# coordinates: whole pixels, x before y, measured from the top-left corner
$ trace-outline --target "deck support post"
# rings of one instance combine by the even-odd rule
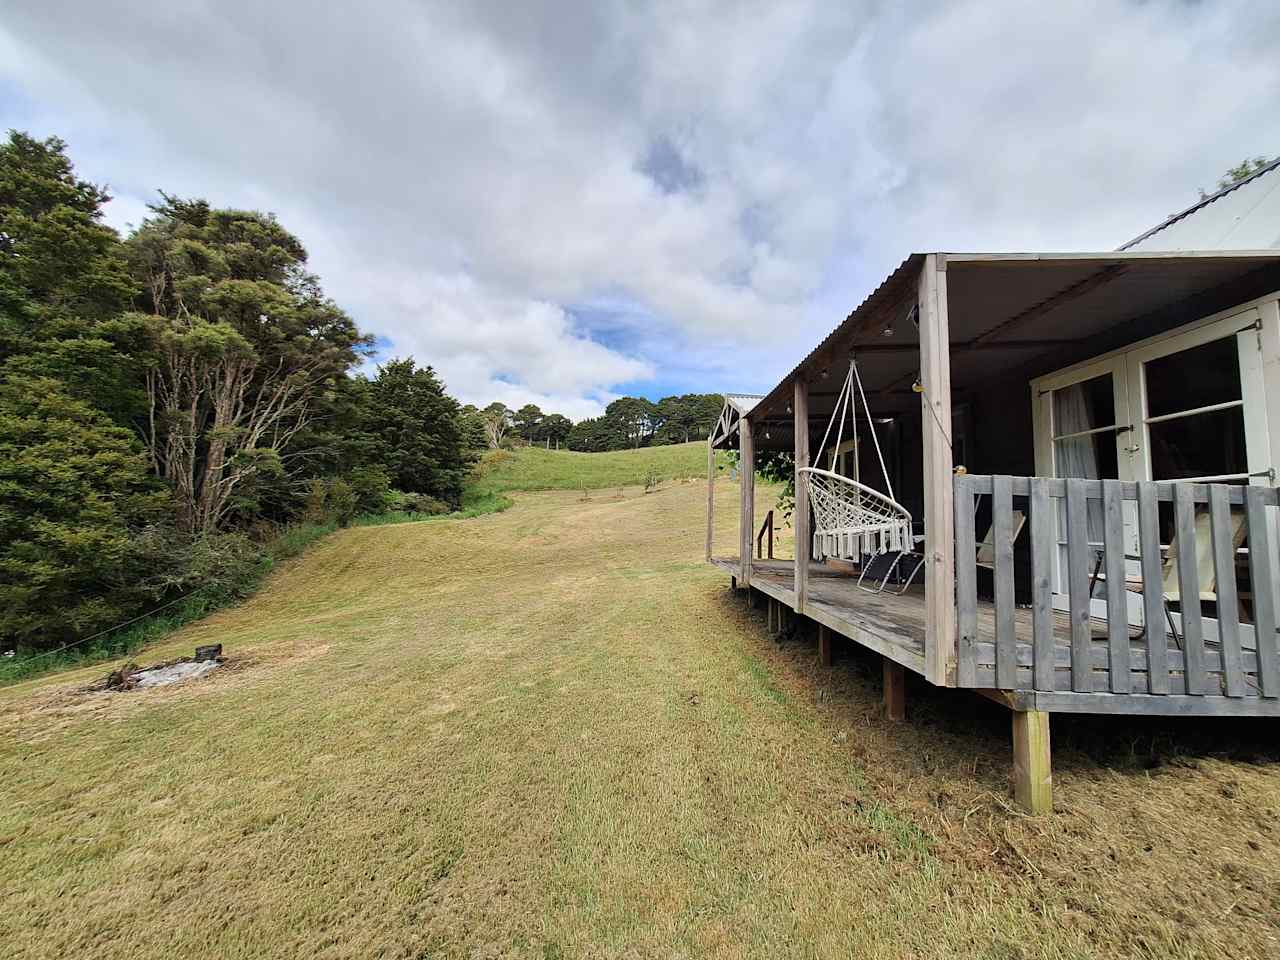
[[[1013,711],[1013,736],[1015,800],[1019,807],[1033,815],[1048,815],[1052,809],[1052,788],[1049,713],[1035,710]]]
[[[808,492],[808,474],[800,473],[801,468],[809,467],[809,384],[799,375],[794,382],[793,410],[794,414],[794,463],[796,471],[794,478],[793,528],[794,532],[794,575],[795,611],[802,616],[806,611],[808,563],[812,550],[810,531],[810,508]]]
[[[883,657],[883,689],[884,705],[888,719],[892,721],[902,721],[906,720],[905,701],[905,670],[903,666],[887,657]]]
[[[739,436],[740,452],[739,471],[741,500],[740,507],[740,559],[741,567],[740,578],[744,585],[750,587],[754,539],[754,443],[751,423],[745,415],[739,419]]]
[[[946,262],[945,255],[928,253],[921,271],[918,286],[920,373],[924,490],[926,635],[925,640],[925,676],[933,685],[944,686],[953,681],[957,658],[957,627],[955,603],[955,582],[953,460],[951,441],[952,419]]]
[[[829,628],[822,624],[818,624],[818,654],[820,664],[824,667],[830,667],[832,663],[831,632]]]
[[[714,436],[714,431],[708,438],[707,511],[705,546],[705,561],[710,562],[712,558],[714,525],[714,499],[716,472]]]

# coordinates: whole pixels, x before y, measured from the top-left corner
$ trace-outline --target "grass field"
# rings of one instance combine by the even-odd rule
[[[812,637],[775,644],[721,575],[701,562],[704,484],[672,481],[650,495],[638,489],[518,494],[512,510],[465,520],[340,530],[275,572],[262,593],[147,650],[148,663],[221,641],[232,660],[206,681],[119,695],[84,691],[104,666],[0,689],[0,953],[7,957],[561,957],[1274,957],[1280,949],[1280,756],[1275,725],[1055,718],[1056,815],[1036,822],[1012,812],[1007,714],[979,697],[908,684],[908,723],[882,718],[876,659],[841,646],[834,669],[818,667]],[[726,549],[736,538],[730,509],[716,533]]]
[[[477,468],[477,479],[472,488],[475,495],[494,494],[512,491],[580,490],[612,489],[643,484],[650,473],[663,480],[705,477],[707,469],[707,449],[705,441],[601,453],[589,453],[549,450],[535,446],[486,454]]]

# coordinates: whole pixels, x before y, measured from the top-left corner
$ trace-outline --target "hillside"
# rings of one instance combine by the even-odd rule
[[[648,475],[664,480],[706,477],[707,449],[705,440],[688,443],[609,452],[591,453],[549,450],[536,446],[486,453],[476,468],[476,480],[468,495],[477,497],[514,491],[572,490],[613,488],[643,485]]]
[[[0,690],[0,937],[8,957],[610,957],[972,957],[1027,958],[1274,956],[1280,872],[1275,843],[1280,771],[1271,731],[1113,718],[1055,718],[1055,772],[1060,808],[1048,823],[1009,812],[1008,714],[974,695],[909,684],[909,723],[883,718],[877,657],[841,644],[834,669],[819,667],[812,635],[777,643],[720,574],[702,562],[703,484],[671,483],[583,499],[574,489],[523,495],[510,510],[481,517],[339,530],[275,573],[258,596],[188,627],[144,654],[147,665],[222,642],[230,662],[203,681],[125,693],[87,692],[107,664]],[[565,456],[574,479],[635,476],[587,470],[602,455]],[[513,479],[553,462],[527,453],[505,463]],[[716,549],[733,550],[736,517],[720,512]],[[1228,850],[1230,874],[1207,865]]]

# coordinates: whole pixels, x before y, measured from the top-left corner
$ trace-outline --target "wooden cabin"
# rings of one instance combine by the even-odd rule
[[[912,254],[788,375],[763,397],[730,396],[708,445],[740,454],[740,535],[737,554],[712,556],[713,469],[709,481],[707,560],[778,611],[816,622],[824,658],[833,632],[883,655],[889,713],[900,718],[903,671],[911,670],[937,686],[975,690],[1012,710],[1017,801],[1039,814],[1051,807],[1049,716],[1054,712],[1253,717],[1280,717],[1277,459],[1280,454],[1280,250],[1195,252]],[[793,561],[755,557],[754,469],[762,455],[791,453],[797,468],[820,465],[882,490],[888,479],[916,534],[899,555],[819,561],[805,474],[797,473]],[[819,450],[850,358],[855,358],[868,409],[852,436]],[[874,438],[883,454],[884,474],[866,452]]]

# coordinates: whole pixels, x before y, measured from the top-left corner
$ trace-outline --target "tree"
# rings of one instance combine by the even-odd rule
[[[312,402],[330,384],[352,367],[368,344],[348,316],[324,296],[316,278],[305,271],[307,254],[300,241],[266,213],[211,209],[207,201],[186,201],[163,195],[163,201],[128,241],[131,264],[149,314],[139,315],[149,335],[150,358],[146,376],[148,409],[143,438],[156,473],[173,486],[180,528],[198,534],[218,529],[226,521],[236,489],[260,473],[283,470],[291,441],[309,425]]]
[[[540,430],[542,437],[548,440],[557,447],[567,441],[573,426],[572,421],[560,414],[549,414],[543,419]]]
[[[537,405],[530,403],[523,406],[513,414],[512,420],[517,433],[526,440],[532,442],[540,438],[539,428],[545,416]]]
[[[1258,156],[1253,158],[1246,158],[1238,164],[1228,169],[1218,182],[1216,190],[1223,190],[1245,179],[1273,162],[1273,159],[1269,159],[1264,156]],[[1200,193],[1201,199],[1205,199],[1209,194],[1201,188]]]
[[[425,494],[457,506],[460,501],[470,461],[465,452],[457,402],[445,394],[443,386],[430,366],[420,368],[410,359],[392,359],[381,365],[367,392],[366,408],[361,425],[361,431],[374,439],[373,460],[384,467],[393,487],[405,492]]]
[[[470,403],[459,409],[459,428],[465,450],[478,450],[484,448],[487,444],[484,416],[478,408]]]
[[[567,438],[567,446],[573,451],[598,452],[626,448],[628,440],[617,420],[606,417],[584,419],[574,424]]]
[[[172,506],[161,486],[151,477],[147,460],[131,431],[116,424],[85,401],[75,398],[56,380],[12,376],[0,383],[0,646],[48,647],[93,633],[135,613],[146,594],[138,585],[156,561],[137,539],[144,527],[166,521]]]
[[[605,417],[617,424],[626,440],[627,445],[638,448],[641,442],[652,435],[652,421],[656,412],[653,404],[645,398],[631,397],[623,397],[610,403],[606,409]]]
[[[482,412],[483,422],[487,441],[490,448],[495,449],[500,447],[512,425],[513,419],[511,411],[503,404],[499,402],[490,403]]]
[[[140,367],[128,354],[139,342],[140,329],[121,320],[134,289],[116,232],[101,223],[102,205],[110,198],[103,189],[76,177],[63,142],[55,137],[42,141],[12,131],[0,148],[0,358],[2,375],[57,379],[68,393],[106,411],[122,426],[141,410]]]

